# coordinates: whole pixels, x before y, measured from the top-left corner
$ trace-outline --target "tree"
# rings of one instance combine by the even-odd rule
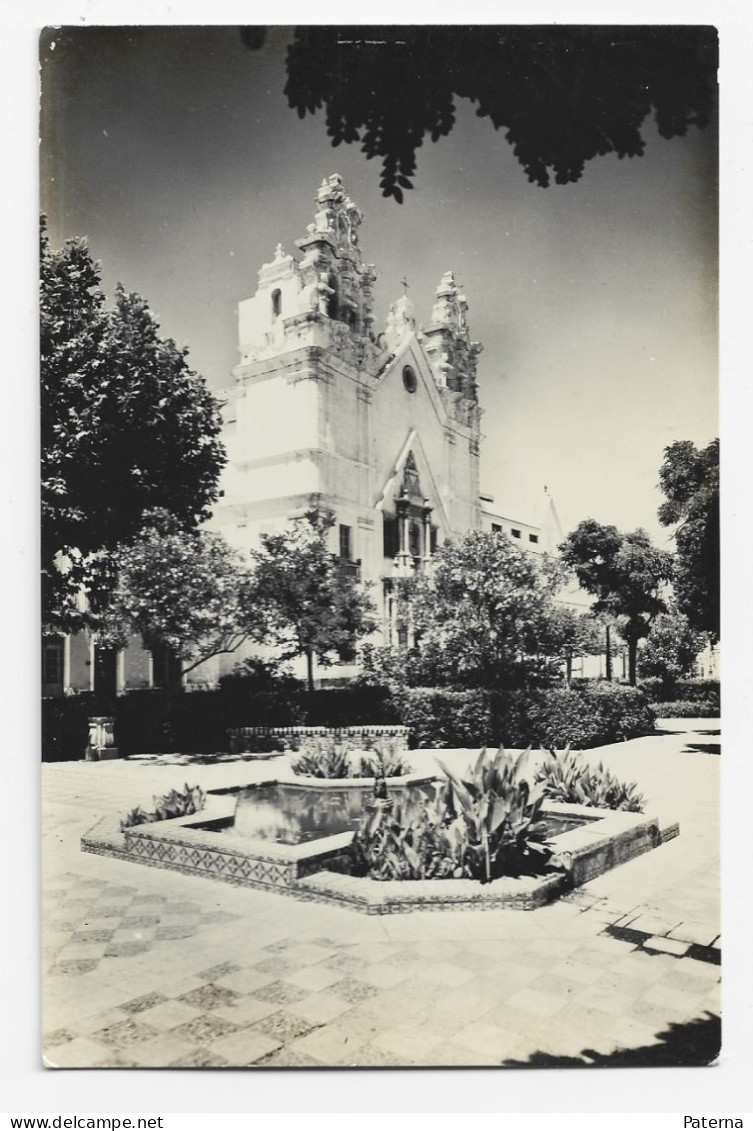
[[[335,521],[331,515],[312,510],[285,531],[262,535],[260,549],[252,553],[254,568],[253,606],[265,617],[269,636],[282,650],[282,660],[305,655],[309,691],[313,691],[314,658],[325,666],[333,662],[332,653],[349,654],[360,638],[374,631],[373,607],[365,590],[356,579],[351,564],[327,550],[327,536]]]
[[[659,507],[659,520],[665,527],[678,524],[674,534],[676,557],[674,587],[679,611],[685,614],[694,630],[708,633],[715,642],[720,636],[720,535],[719,512],[719,440],[714,440],[705,449],[698,449],[691,441],[678,441],[666,448],[660,474],[660,486],[667,500]]]
[[[630,157],[642,155],[646,146],[640,128],[653,109],[661,137],[683,136],[690,126],[704,127],[714,114],[718,47],[715,28],[694,26],[605,27],[475,26],[402,26],[394,27],[299,26],[287,54],[287,101],[301,118],[325,106],[327,131],[334,145],[359,142],[367,158],[380,157],[382,194],[402,203],[403,191],[411,189],[416,167],[416,151],[428,136],[434,142],[450,133],[455,123],[455,99],[466,98],[505,135],[530,181],[541,186],[578,181],[588,160],[609,153]],[[245,45],[256,50],[265,42],[261,28],[246,28],[242,32]]]
[[[535,656],[538,652],[541,621],[548,609],[553,587],[535,560],[502,535],[472,530],[460,540],[443,543],[433,556],[431,571],[418,577],[409,593],[412,626],[422,652],[434,656],[436,666],[467,685],[490,688],[517,678],[523,669],[522,658]]]
[[[583,589],[596,597],[593,607],[594,614],[606,613],[617,618],[618,629],[628,647],[630,685],[635,685],[638,642],[647,636],[654,618],[666,608],[662,595],[662,588],[672,577],[672,556],[653,546],[647,533],[639,529],[630,533],[621,533],[616,527],[602,525],[591,518],[580,523],[560,546],[562,563],[573,571]]]
[[[251,574],[220,534],[207,531],[186,531],[174,516],[163,510],[146,515],[145,525],[137,539],[119,549],[113,556],[117,580],[102,619],[97,641],[106,647],[123,648],[131,637],[140,635],[146,648],[166,647],[179,663],[181,677],[216,655],[233,652],[248,637],[261,635],[261,622],[249,620]]]
[[[187,350],[160,335],[158,325],[145,300],[118,287],[114,310],[106,310],[99,269],[83,240],[69,240],[61,251],[51,250],[43,220],[42,230],[40,298],[43,622],[49,631],[71,631],[96,622],[97,611],[105,604],[115,582],[111,556],[116,549],[138,537],[145,513],[158,508],[167,510],[189,531],[205,519],[217,494],[217,479],[226,458],[219,437],[221,425],[219,405],[200,376],[188,367]],[[83,586],[89,594],[89,612],[82,612],[76,600]]]
[[[552,603],[542,618],[539,633],[539,648],[546,656],[565,667],[565,675],[567,686],[571,684],[573,663],[574,659],[599,654],[603,648],[602,627],[594,617],[587,613],[580,613],[563,604]]]
[[[702,636],[693,630],[686,616],[675,609],[659,615],[654,622],[638,659],[638,670],[641,677],[648,678],[654,677],[660,679],[666,691],[666,698],[672,699],[677,682],[691,673],[697,657],[703,646]]]

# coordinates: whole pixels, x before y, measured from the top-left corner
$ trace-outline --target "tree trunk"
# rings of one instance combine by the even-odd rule
[[[572,678],[573,658],[572,653],[568,652],[566,655],[566,684],[568,688],[571,686]]]
[[[313,673],[314,663],[313,650],[309,648],[306,650],[307,672],[307,676],[308,690],[310,694],[314,692],[314,686]]]
[[[606,624],[606,677],[607,681],[612,681],[612,665],[611,642],[610,626]]]
[[[638,639],[630,639],[628,642],[628,659],[629,683],[632,687],[636,685],[637,662],[637,657]]]

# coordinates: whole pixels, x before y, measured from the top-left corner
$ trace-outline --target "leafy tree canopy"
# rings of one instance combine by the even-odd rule
[[[641,677],[655,677],[660,679],[667,689],[667,697],[671,698],[676,683],[691,673],[697,657],[703,646],[703,636],[693,630],[686,616],[674,609],[659,615],[653,623],[638,660],[638,670]]]
[[[583,589],[596,597],[592,611],[616,617],[619,631],[628,646],[631,685],[636,683],[636,664],[638,641],[648,636],[653,619],[666,608],[661,591],[673,576],[671,555],[653,545],[647,533],[641,529],[623,534],[615,526],[601,524],[592,519],[582,521],[560,546],[561,559],[566,568],[571,568]]]
[[[288,51],[286,92],[289,104],[301,118],[325,107],[327,131],[334,145],[359,142],[367,158],[380,158],[382,194],[401,202],[416,173],[416,152],[427,137],[434,141],[449,134],[455,124],[455,99],[469,99],[497,130],[502,130],[530,181],[541,186],[578,181],[588,160],[610,153],[625,157],[641,156],[646,145],[640,129],[653,110],[661,137],[683,136],[690,126],[706,126],[714,111],[718,39],[714,27],[675,26],[625,27],[456,26],[300,26]],[[261,27],[241,31],[247,47],[259,48],[265,39]]]
[[[333,516],[312,509],[288,529],[262,536],[260,548],[252,553],[255,581],[253,605],[266,619],[269,636],[281,649],[283,660],[302,655],[307,659],[309,688],[313,689],[313,664],[315,656],[325,666],[333,662],[333,653],[348,653],[354,648],[358,640],[374,630],[373,607],[365,589],[358,581],[350,564],[329,551],[327,544],[328,533],[334,524]]]
[[[555,582],[532,556],[519,549],[504,535],[472,530],[462,538],[444,543],[433,556],[431,572],[420,576],[407,591],[410,617],[422,653],[433,658],[434,665],[454,681],[474,686],[491,687],[516,678],[520,671],[520,656],[538,654],[543,617],[548,613]]]
[[[140,635],[146,648],[165,646],[175,656],[184,675],[211,657],[234,651],[249,636],[260,636],[262,627],[258,620],[249,622],[251,574],[220,534],[201,530],[185,530],[177,519],[167,511],[159,510],[145,516],[145,526],[134,541],[121,547],[112,557],[117,579],[97,639],[105,646],[124,647],[131,637]]]
[[[115,581],[110,554],[139,535],[145,513],[158,507],[169,511],[186,530],[194,528],[209,515],[209,505],[217,498],[217,479],[226,458],[219,437],[221,425],[219,405],[202,379],[187,364],[187,350],[160,335],[158,325],[145,300],[118,287],[114,310],[106,309],[100,271],[83,240],[69,240],[61,251],[51,250],[44,223],[42,229],[40,296],[43,622],[49,631],[69,631],[81,627],[104,602]],[[90,615],[82,613],[75,599],[83,586],[90,594]]]
[[[591,614],[577,611],[566,605],[553,603],[541,623],[538,643],[540,651],[551,659],[564,665],[567,683],[570,684],[574,659],[598,654],[604,649],[603,626]]]
[[[660,474],[660,483],[665,499],[658,512],[660,522],[667,527],[678,524],[674,534],[677,561],[674,580],[674,587],[679,610],[687,616],[692,627],[718,640],[720,632],[720,536],[719,513],[719,441],[715,440],[702,450],[689,441],[678,441],[666,448]]]

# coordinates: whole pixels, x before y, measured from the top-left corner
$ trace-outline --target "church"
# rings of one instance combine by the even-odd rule
[[[278,244],[272,261],[260,267],[257,294],[240,304],[238,317],[240,364],[231,372],[235,383],[223,393],[228,463],[213,524],[241,552],[257,546],[260,535],[280,529],[314,506],[335,515],[331,550],[350,563],[359,579],[370,582],[384,642],[393,640],[393,595],[401,580],[423,569],[439,543],[475,528],[502,531],[532,552],[554,549],[563,536],[550,498],[544,526],[534,526],[493,513],[493,499],[480,490],[481,420],[476,369],[483,346],[470,336],[467,303],[450,270],[441,277],[427,322],[419,325],[407,290],[391,305],[384,329],[376,328],[373,310],[377,268],[364,260],[359,237],[363,216],[345,190],[338,174],[325,179],[317,192],[314,220],[296,243],[300,259]]]
[[[383,330],[374,325],[375,266],[364,261],[360,240],[362,214],[336,174],[323,181],[316,197],[314,218],[292,255],[279,243],[271,261],[261,266],[256,294],[238,304],[239,363],[232,371],[233,384],[221,393],[227,463],[211,525],[242,553],[257,547],[261,534],[279,530],[314,507],[333,514],[332,548],[371,589],[384,642],[393,641],[394,592],[401,580],[423,569],[438,544],[475,528],[502,532],[532,554],[555,550],[563,535],[551,496],[545,496],[543,515],[537,526],[494,512],[494,500],[480,488],[481,423],[476,367],[483,347],[470,336],[467,301],[449,270],[440,279],[428,319],[420,324],[406,290],[392,304]],[[116,657],[112,673],[99,672],[96,651],[84,633],[65,641],[59,656],[45,658],[46,694],[94,689],[98,681],[113,683],[118,692],[160,685],[165,676],[165,658],[152,655],[134,643]],[[186,688],[211,686],[242,657],[236,653],[196,669],[189,675]],[[329,671],[338,679],[353,674],[353,665],[342,664]]]

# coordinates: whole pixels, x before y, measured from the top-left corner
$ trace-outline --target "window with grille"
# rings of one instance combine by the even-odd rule
[[[385,557],[389,558],[393,558],[397,555],[399,547],[398,524],[396,516],[389,514],[384,514],[383,519],[383,552]]]
[[[352,558],[352,530],[350,526],[343,524],[339,524],[339,556],[343,559],[350,561]]]

